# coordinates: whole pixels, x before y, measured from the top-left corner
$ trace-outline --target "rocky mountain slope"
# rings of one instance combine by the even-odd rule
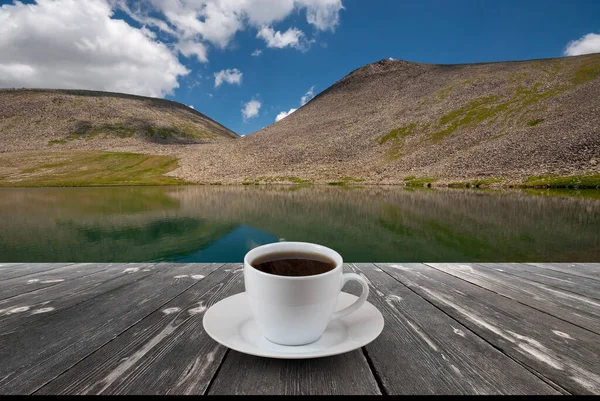
[[[166,100],[114,93],[77,90],[0,89],[0,152],[36,150],[89,149],[99,148],[118,151],[124,146],[140,145],[148,147],[148,153],[155,147],[165,144],[181,144],[208,143],[237,138],[235,133],[204,115],[182,104]]]
[[[460,65],[431,65],[392,60],[382,60],[353,71],[285,119],[236,142],[184,157],[181,169],[175,171],[178,176],[196,181],[250,182],[291,181],[333,182],[398,183],[419,180],[447,183],[469,180],[487,180],[491,182],[523,182],[536,176],[598,173],[600,168],[600,54],[567,58]]]
[[[163,100],[99,92],[73,91],[0,90],[0,166],[10,166],[16,174],[0,176],[0,181],[31,182],[31,165],[25,173],[18,170],[19,151],[43,151],[45,157],[53,151],[94,150],[142,153],[168,158],[173,166],[167,176],[197,183],[347,183],[425,185],[479,183],[483,184],[544,183],[559,176],[587,176],[568,179],[567,183],[588,181],[600,183],[600,54],[573,57],[525,61],[454,65],[433,65],[386,59],[355,70],[324,91],[288,117],[246,137],[240,138],[228,129],[183,105]],[[3,164],[2,157],[13,157]],[[152,162],[160,166],[161,159]]]

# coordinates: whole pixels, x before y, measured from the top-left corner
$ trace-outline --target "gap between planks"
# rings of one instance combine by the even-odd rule
[[[222,268],[227,264],[221,263],[210,263],[206,265],[219,265],[217,267],[202,279],[193,283],[182,291],[175,295],[147,314],[124,329],[117,335],[115,337],[99,346],[93,351],[92,351],[83,357],[66,369],[57,374],[53,377],[37,387],[35,390],[31,391],[29,395],[33,395],[45,386],[57,378],[75,367],[80,363],[94,354],[111,342],[116,340],[121,335],[152,314],[156,312],[175,299],[199,283],[204,279]],[[153,276],[153,273],[143,278],[146,279]],[[222,359],[219,368],[223,361]]]
[[[466,329],[492,347],[525,369],[529,371],[541,380],[558,391],[566,395],[571,395],[570,392],[560,385],[542,374],[532,367],[506,353],[503,349],[491,342],[475,331],[442,309],[430,300],[426,298],[379,266],[379,263],[372,263],[373,266],[379,269],[388,276],[395,281],[406,288],[419,297],[434,307]],[[430,268],[432,267],[424,263],[421,264]],[[475,286],[471,282],[468,283]],[[486,288],[480,287],[486,290]]]
[[[583,324],[577,321],[569,320],[554,313],[534,305],[528,301],[523,300],[518,297],[505,294],[495,289],[490,285],[486,286],[475,282],[466,277],[447,271],[436,266],[436,263],[423,263],[423,265],[427,266],[439,272],[463,281],[469,284],[491,292],[499,296],[518,303],[522,305],[533,309],[539,312],[573,325],[597,335],[600,335],[600,330],[595,330],[589,327],[584,326],[585,322]],[[581,298],[589,298],[589,297],[567,290],[559,288],[557,292],[564,292],[569,293]],[[506,273],[507,276],[523,281],[533,282],[532,281],[522,277]],[[467,266],[472,265],[478,265],[485,269],[489,269],[489,267],[481,264],[473,263],[463,263]],[[500,273],[493,273],[500,277],[505,274],[504,270]],[[545,284],[539,284],[538,287],[550,286]],[[584,310],[579,309],[577,310],[583,313],[589,313]],[[557,308],[556,311],[561,310]],[[590,317],[592,320],[594,317]],[[562,305],[566,307],[567,305]]]
[[[380,375],[375,368],[374,364],[372,360],[367,351],[366,346],[363,346],[361,349],[364,356],[366,360],[370,370],[377,384],[382,395],[389,395],[389,394],[383,383],[382,379]]]

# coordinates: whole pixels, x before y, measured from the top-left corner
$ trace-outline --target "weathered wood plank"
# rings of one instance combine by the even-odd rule
[[[143,320],[42,388],[39,394],[201,394],[206,388],[223,355],[225,349],[209,338],[202,329],[201,318],[205,309],[224,297],[243,291],[241,265],[228,265],[204,279]],[[329,374],[312,369],[319,376],[310,383],[328,379],[334,388],[346,388],[354,383],[352,375]],[[368,366],[361,353],[357,351],[362,360],[361,371],[352,363],[345,369],[357,376],[359,372],[369,372]],[[247,370],[238,368],[238,382],[249,378],[243,373]],[[300,381],[297,388],[306,390],[309,386]],[[161,372],[161,379],[157,383],[156,372]],[[375,389],[377,387],[373,377],[369,376]],[[189,316],[189,309],[198,312]],[[268,361],[267,370],[274,367]],[[251,378],[254,369],[250,367]]]
[[[71,367],[193,285],[197,279],[189,276],[198,274],[206,275],[216,269],[219,265],[177,264],[163,264],[155,273],[117,288],[57,313],[39,314],[39,318],[21,325],[16,324],[13,329],[0,334],[0,394],[27,394],[36,390]],[[7,323],[3,322],[1,328]]]
[[[14,269],[19,266],[23,265],[25,263],[0,263],[0,275],[1,275],[3,271],[11,270]]]
[[[457,321],[372,264],[355,264],[355,271],[367,279],[371,289],[369,300],[383,313],[386,326],[380,337],[366,347],[373,366],[389,394],[558,394],[556,390],[509,357],[504,354]]]
[[[341,395],[372,395],[381,394],[363,353],[359,350],[331,357],[305,360],[287,360],[262,358],[231,351],[227,355],[208,394],[212,395]]]
[[[228,296],[243,291],[243,279],[241,265],[225,265],[205,277],[181,294],[121,334],[113,340],[40,389],[36,394],[204,394],[227,349],[214,341],[203,331],[202,320],[204,311],[216,302]]]
[[[595,280],[550,269],[544,269],[530,264],[514,263],[492,263],[494,264],[478,263],[482,266],[504,272],[504,273],[520,277],[530,281],[569,291],[590,298],[600,300],[600,281]]]
[[[467,281],[484,288],[527,305],[561,319],[565,320],[594,332],[600,335],[600,301],[592,299],[570,292],[551,287],[519,277],[509,275],[495,269],[493,264],[482,265],[467,263],[456,264],[444,263],[427,263],[426,265]]]
[[[530,265],[535,266],[541,269],[553,270],[594,280],[600,281],[600,263],[527,263]]]
[[[150,275],[155,271],[155,264],[98,264],[99,268],[104,270],[99,271],[94,274],[63,281],[54,285],[43,286],[37,290],[22,294],[0,301],[0,330],[0,334],[16,330],[15,325],[22,326],[39,319],[38,313],[54,314],[97,296],[128,284]]]
[[[47,287],[55,286],[60,283],[73,279],[86,276],[106,270],[106,266],[100,264],[84,263],[79,264],[73,264],[38,273],[33,275],[22,276],[6,280],[0,281],[0,300],[10,298],[22,294],[38,290]]]
[[[348,266],[360,270],[371,282],[372,293],[369,300],[383,312],[386,324],[381,336],[365,348],[368,358],[360,351],[318,360],[287,361],[258,358],[231,351],[225,355],[225,349],[207,337],[202,328],[201,318],[206,307],[230,294],[241,291],[241,277],[234,279],[225,268],[211,274],[199,273],[189,264],[187,272],[171,270],[173,266],[159,264],[157,270],[141,268],[125,273],[131,264],[110,268],[0,301],[0,310],[30,303],[31,310],[0,317],[0,394],[29,393],[41,387],[40,394],[100,393],[105,394],[200,394],[209,389],[209,394],[373,394],[379,391],[367,363],[371,364],[388,394],[428,394],[435,387],[439,393],[475,394],[524,393],[549,393],[556,391],[533,374],[575,393],[600,393],[600,370],[597,366],[600,350],[599,336],[516,301],[427,266],[402,264],[381,266],[389,275],[369,265]],[[478,278],[492,284],[497,275],[508,275],[510,284],[500,283],[505,292],[524,297],[541,286],[559,288],[546,283],[532,282],[519,275],[498,272]],[[57,305],[57,309],[44,314],[33,314],[34,307]],[[549,277],[571,274],[555,269],[547,270]],[[588,280],[582,274],[594,274],[586,263],[586,273],[579,272],[575,280]],[[190,278],[197,273],[208,276],[200,281]],[[178,287],[173,282],[188,281],[190,285]],[[502,392],[495,389],[504,381],[508,381]],[[402,329],[390,332],[390,322]],[[196,308],[200,313],[188,316],[189,310]],[[209,384],[222,358],[223,364]],[[228,278],[218,279],[216,275],[226,273]],[[351,286],[344,291],[356,293]],[[519,290],[520,282],[528,283]],[[16,368],[7,369],[5,362]]]
[[[501,350],[508,355],[572,393],[600,393],[600,336],[591,332],[520,303],[423,264],[403,264],[376,264],[376,265]]]
[[[359,350],[332,357],[307,360],[284,360],[256,357],[231,350],[226,356],[209,390],[209,395],[240,394],[271,395],[275,394],[294,395],[335,394],[381,394],[377,383],[362,352]]]
[[[34,263],[20,264],[17,263],[13,264],[9,264],[10,266],[0,271],[0,282],[6,280],[15,278],[20,277],[32,275],[58,268],[72,264],[73,263]]]

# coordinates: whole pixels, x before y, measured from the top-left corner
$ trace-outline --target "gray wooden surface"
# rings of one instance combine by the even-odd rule
[[[361,349],[337,356],[310,360],[280,360],[255,357],[230,350],[212,340],[203,330],[202,317],[209,306],[244,289],[241,264],[23,264],[0,263],[0,394],[510,394],[600,394],[600,264],[410,264],[398,263],[345,265],[345,270],[363,275],[372,289],[368,300],[383,313],[385,328],[376,340]],[[352,282],[343,289],[355,295],[360,288]]]

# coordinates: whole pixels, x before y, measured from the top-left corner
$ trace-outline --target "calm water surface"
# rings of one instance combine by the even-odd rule
[[[0,262],[132,262],[155,261],[198,262],[241,262],[245,253],[258,245],[280,241],[305,241],[318,243],[334,248],[349,262],[470,262],[481,261],[600,262],[600,194],[596,191],[535,192],[466,190],[407,189],[392,187],[348,189],[329,187],[253,187],[187,186],[180,187],[68,188],[44,189],[0,189]]]

